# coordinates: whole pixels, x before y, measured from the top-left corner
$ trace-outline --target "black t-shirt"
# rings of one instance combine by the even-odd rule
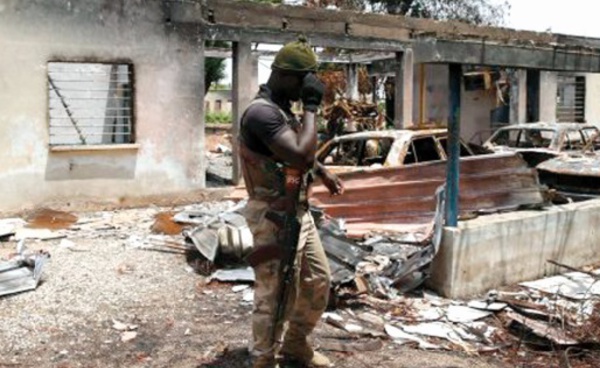
[[[268,146],[281,133],[290,128],[280,110],[289,111],[289,115],[292,114],[290,109],[289,102],[277,102],[271,98],[271,91],[264,84],[260,89],[258,96],[274,103],[276,106],[265,103],[255,103],[248,107],[242,119],[240,130],[241,137],[245,145],[251,150],[257,153],[267,156],[272,156],[272,153]]]

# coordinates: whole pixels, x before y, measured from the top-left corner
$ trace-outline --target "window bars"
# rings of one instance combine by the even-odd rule
[[[72,145],[96,145],[125,144],[134,142],[133,119],[133,65],[125,64],[79,63],[61,62],[49,62],[48,67],[49,122],[49,142],[51,146]]]

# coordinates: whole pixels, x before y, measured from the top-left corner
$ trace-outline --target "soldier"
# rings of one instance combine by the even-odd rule
[[[254,368],[273,368],[280,361],[280,367],[330,366],[329,360],[323,355],[313,350],[307,339],[319,320],[327,305],[330,286],[330,272],[328,262],[313,221],[308,210],[307,191],[313,174],[318,175],[332,194],[342,194],[343,186],[340,180],[315,161],[317,142],[316,113],[325,88],[315,75],[318,59],[305,39],[301,38],[297,41],[287,44],[278,53],[272,65],[272,72],[267,84],[261,86],[257,96],[246,110],[242,118],[239,141],[243,175],[250,200],[243,212],[254,237],[254,248],[248,259],[256,274],[254,307],[252,319],[253,339],[252,354]],[[296,273],[292,289],[286,301],[285,321],[275,321],[279,290],[282,277],[280,270],[281,251],[285,243],[281,224],[274,220],[286,207],[289,198],[286,194],[286,173],[289,168],[299,171],[302,185],[299,198],[293,204],[300,226],[295,264]],[[291,110],[291,101],[302,101],[304,111],[301,123],[296,119]]]

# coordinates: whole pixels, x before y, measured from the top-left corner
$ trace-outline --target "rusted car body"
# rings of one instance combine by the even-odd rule
[[[447,130],[438,129],[436,130],[394,130],[372,131],[349,134],[337,137],[324,144],[317,154],[317,160],[327,166],[331,171],[339,173],[359,170],[366,168],[375,168],[396,167],[435,161],[445,161],[447,157],[446,149],[447,145]],[[474,155],[473,151],[461,140],[461,156],[465,157]]]
[[[499,129],[484,143],[483,147],[494,152],[517,152],[521,154],[530,167],[535,167],[542,162],[556,157],[563,152],[575,152],[580,150],[589,142],[590,138],[598,132],[598,128],[592,124],[570,123],[541,123],[531,123],[507,126]]]
[[[586,145],[580,152],[572,152],[563,154],[555,158],[545,161],[537,166],[540,178],[543,183],[565,195],[575,199],[583,199],[600,196],[600,133],[597,133]]]
[[[322,185],[316,185],[311,194],[312,203],[331,216],[345,219],[349,235],[360,237],[369,232],[389,232],[420,231],[432,219],[435,209],[434,195],[437,188],[444,184],[446,179],[447,141],[447,131],[440,129],[428,130],[395,130],[362,132],[337,137],[326,143],[317,153],[317,159],[332,171],[337,172],[345,184],[346,190],[343,195],[331,197]],[[463,215],[468,213],[494,211],[500,209],[514,209],[526,205],[541,205],[544,199],[536,171],[528,166],[521,156],[514,152],[477,155],[461,140],[460,179],[460,210]]]

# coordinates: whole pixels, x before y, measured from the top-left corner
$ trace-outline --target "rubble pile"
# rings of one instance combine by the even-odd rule
[[[471,353],[492,353],[513,364],[535,359],[548,351],[558,351],[567,355],[569,351],[583,353],[587,350],[598,350],[600,338],[599,307],[598,297],[600,290],[596,283],[600,275],[600,270],[589,273],[577,272],[521,284],[517,287],[504,291],[491,291],[483,298],[467,301],[449,300],[423,290],[416,295],[400,295],[388,300],[384,300],[365,294],[355,301],[339,307],[335,312],[328,313],[323,316],[325,322],[347,333],[347,338],[360,339],[387,338],[399,345],[413,345],[420,349],[450,350]],[[362,304],[359,309],[355,302]],[[520,349],[520,353],[512,352]]]
[[[367,102],[366,95],[371,93],[373,89],[367,71],[363,68],[359,68],[358,73],[358,92],[362,96],[360,100],[352,100],[345,97],[346,83],[346,72],[338,70],[325,70],[319,72],[319,77],[325,86],[325,93],[323,99],[323,104],[322,117],[326,123],[329,138],[349,132],[375,130],[380,130],[385,129],[385,117],[376,104]]]

